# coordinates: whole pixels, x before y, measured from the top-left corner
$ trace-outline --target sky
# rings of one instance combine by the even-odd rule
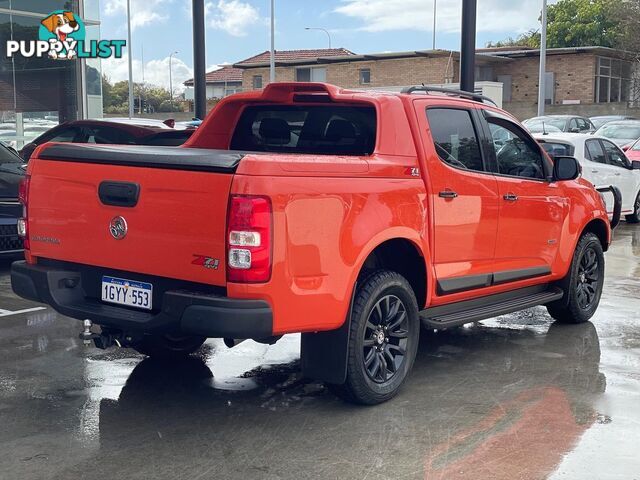
[[[434,0],[275,0],[276,22],[276,50],[327,48],[329,40],[323,31],[307,31],[304,27],[320,27],[330,31],[332,48],[343,47],[358,54],[431,49],[432,42]],[[173,83],[176,91],[181,91],[183,81],[193,76],[193,59],[191,17],[191,0],[131,0],[132,16],[132,42],[134,82],[142,82],[143,58],[145,83],[168,87],[169,83],[169,55],[177,51],[172,60]],[[269,30],[270,0],[205,0],[206,18],[206,51],[208,72],[220,65],[234,63],[269,49]],[[478,0],[478,21],[477,44],[480,48],[492,40],[500,40],[539,27],[538,19],[542,0]],[[462,0],[437,0],[436,48],[459,50]],[[126,0],[101,0],[101,38],[109,40],[127,38]],[[113,82],[128,78],[127,55],[123,59],[103,61],[103,71]]]

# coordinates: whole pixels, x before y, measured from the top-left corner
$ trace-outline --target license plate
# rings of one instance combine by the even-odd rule
[[[150,310],[152,309],[152,284],[148,283],[106,276],[102,276],[102,289],[101,296],[103,301],[111,303],[133,307]]]

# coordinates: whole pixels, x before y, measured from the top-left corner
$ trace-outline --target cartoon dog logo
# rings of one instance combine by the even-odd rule
[[[73,13],[69,11],[64,11],[61,13],[54,13],[42,20],[41,24],[50,32],[56,36],[57,40],[63,44],[69,35],[79,30],[80,26]],[[52,49],[49,52],[49,57],[53,59],[72,59],[76,57],[78,52],[71,48],[66,51],[57,52]]]

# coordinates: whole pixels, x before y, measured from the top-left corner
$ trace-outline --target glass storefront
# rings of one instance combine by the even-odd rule
[[[31,140],[58,123],[85,118],[102,116],[101,69],[99,60],[75,61],[54,60],[49,58],[27,58],[17,55],[10,58],[3,54],[0,58],[0,141],[19,149]],[[82,6],[78,0],[0,0],[0,44],[3,50],[8,40],[29,41],[38,39],[38,30],[43,16],[57,9],[64,9],[79,12]],[[88,38],[99,38],[99,27],[96,20],[87,22]],[[97,8],[98,1],[86,2]],[[91,15],[95,18],[96,12]]]

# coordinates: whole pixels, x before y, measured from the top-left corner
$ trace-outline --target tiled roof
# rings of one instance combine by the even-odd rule
[[[332,48],[330,49],[319,49],[297,50],[275,50],[275,62],[282,62],[308,59],[312,59],[320,57],[347,56],[356,54],[344,48]],[[235,65],[243,65],[270,62],[270,52],[266,51],[259,54],[239,62]]]
[[[213,83],[236,82],[242,82],[242,70],[234,67],[230,65],[226,65],[221,68],[207,73],[206,76],[206,83],[209,84]],[[184,85],[189,86],[193,86],[195,80],[190,79],[186,81],[185,80]]]

